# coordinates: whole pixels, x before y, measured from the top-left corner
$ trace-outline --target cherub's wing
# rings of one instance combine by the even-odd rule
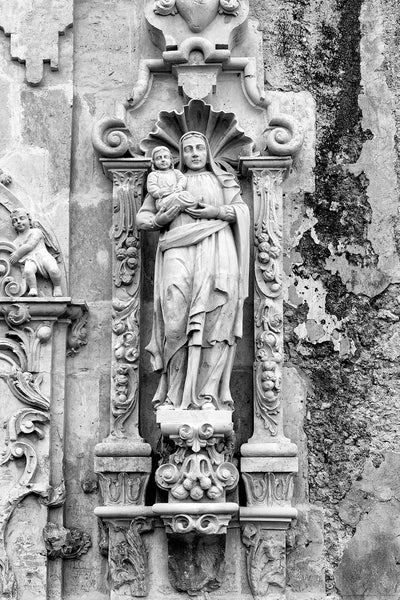
[[[61,262],[61,251],[57,242],[53,234],[46,230],[39,220],[32,221],[32,228],[38,228],[43,232],[44,241],[46,246],[57,261],[57,262]]]

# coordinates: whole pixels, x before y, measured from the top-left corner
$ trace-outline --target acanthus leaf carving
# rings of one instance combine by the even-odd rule
[[[281,592],[285,589],[286,579],[285,533],[279,531],[275,532],[267,529],[263,529],[260,524],[248,523],[243,527],[242,536],[242,540],[247,549],[247,554],[246,561],[248,581],[254,598],[257,599],[266,598],[270,592]]]
[[[142,538],[142,534],[153,529],[153,524],[152,520],[145,517],[136,517],[130,521],[129,526],[117,525],[111,521],[109,526],[112,532],[112,542],[110,535],[109,558],[111,588],[116,591],[125,585],[129,586],[131,595],[137,597],[142,597],[147,595],[148,591],[148,556],[147,549]]]

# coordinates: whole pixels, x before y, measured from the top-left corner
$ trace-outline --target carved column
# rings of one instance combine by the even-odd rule
[[[297,448],[284,434],[284,391],[281,387],[283,360],[282,237],[282,183],[291,165],[291,157],[264,157],[240,159],[242,173],[251,177],[253,189],[254,213],[254,265],[255,285],[254,289],[255,347],[254,380],[254,434],[241,448],[241,470],[246,490],[247,506],[240,509],[240,518],[243,525],[243,541],[247,548],[247,570],[250,587],[255,598],[263,598],[275,593],[279,597],[284,592],[286,577],[285,531],[297,513],[291,506],[293,490],[293,477],[298,469]]]
[[[152,515],[151,509],[145,507],[145,492],[151,469],[151,447],[140,438],[138,421],[139,383],[138,363],[139,357],[140,280],[141,267],[140,256],[140,240],[136,225],[136,213],[141,204],[143,180],[151,162],[146,159],[128,159],[110,160],[102,159],[104,171],[113,181],[113,213],[112,236],[113,243],[112,358],[110,412],[110,433],[104,441],[96,446],[95,469],[99,477],[104,506],[96,509],[95,514],[105,522],[109,538],[106,544],[109,564],[111,585],[111,599],[147,595],[148,574],[147,569],[147,551],[140,534],[152,528],[151,521],[147,517]]]

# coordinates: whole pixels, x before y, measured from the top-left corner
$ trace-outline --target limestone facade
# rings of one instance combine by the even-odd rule
[[[0,598],[6,600],[119,600],[146,596],[152,600],[187,598],[321,600],[397,600],[400,593],[399,546],[397,358],[400,316],[398,222],[398,120],[397,32],[400,10],[393,0],[330,3],[326,1],[190,0],[65,0],[4,3],[0,2],[0,403],[0,582]],[[156,164],[154,148],[162,147],[166,158]]]

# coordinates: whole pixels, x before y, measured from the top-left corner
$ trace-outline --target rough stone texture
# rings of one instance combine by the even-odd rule
[[[286,336],[287,364],[298,372],[306,388],[306,405],[304,427],[308,442],[309,499],[324,516],[324,553],[320,559],[326,574],[325,591],[302,590],[302,579],[314,582],[315,559],[305,558],[301,575],[296,575],[296,554],[303,543],[296,535],[288,561],[289,585],[296,598],[320,597],[385,600],[397,596],[395,508],[381,504],[373,510],[380,521],[375,527],[367,517],[360,519],[369,506],[369,497],[353,487],[360,480],[371,486],[374,471],[389,460],[388,451],[398,451],[398,375],[397,358],[399,275],[397,196],[398,192],[398,73],[395,65],[399,52],[396,35],[400,17],[398,4],[389,1],[319,2],[311,0],[283,2],[269,1],[269,20],[264,20],[264,2],[252,3],[253,14],[261,20],[264,40],[266,85],[274,89],[306,89],[313,94],[317,104],[317,154],[315,174],[315,193],[302,194],[289,188],[286,198],[287,283]],[[322,524],[304,520],[301,512],[298,526],[307,531],[309,539]],[[394,488],[397,475],[394,467],[388,476]],[[343,502],[347,508],[346,516],[341,507]],[[385,553],[378,549],[383,542]]]
[[[288,600],[397,600],[399,596],[399,408],[399,349],[400,325],[399,252],[400,229],[398,220],[400,88],[398,31],[400,10],[397,0],[250,0],[250,12],[259,22],[264,44],[264,74],[267,89],[273,90],[276,98],[291,92],[294,105],[299,91],[315,98],[317,113],[317,151],[314,189],[311,178],[312,162],[296,161],[293,176],[285,183],[285,259],[287,299],[285,318],[286,364],[285,376],[287,433],[300,449],[300,467],[294,494],[300,517],[288,534]],[[111,249],[109,230],[112,219],[111,182],[105,179],[90,143],[91,126],[98,118],[118,112],[118,104],[130,95],[141,56],[158,56],[139,17],[146,2],[126,0],[76,0],[74,22],[75,39],[72,176],[69,186],[69,149],[72,66],[72,29],[58,39],[58,26],[53,30],[50,53],[38,52],[34,71],[39,73],[44,58],[55,61],[57,44],[59,72],[44,68],[42,83],[35,89],[25,83],[25,67],[10,60],[10,40],[0,33],[0,167],[13,175],[13,192],[52,226],[68,263],[68,229],[64,215],[71,195],[71,295],[86,298],[90,309],[89,344],[68,361],[66,407],[66,522],[92,534],[93,548],[79,560],[64,564],[64,600],[107,600],[107,561],[97,550],[99,531],[92,511],[100,502],[93,472],[93,446],[108,434],[111,331]],[[244,408],[233,415],[241,443],[249,436],[251,419],[251,308],[246,309],[246,343],[240,347],[232,385]],[[226,578],[215,598],[247,600],[251,597],[245,574],[245,553],[237,527],[228,532]],[[152,600],[182,598],[168,583],[165,534],[160,526],[148,538]],[[145,372],[141,384],[148,400],[141,407],[142,433],[156,448],[157,438],[150,401],[156,384],[143,351],[141,360]],[[159,78],[152,90],[158,102],[138,109],[137,116],[149,109],[154,123],[161,103],[167,109],[175,96],[174,84]],[[0,7],[0,26],[7,34],[17,31],[7,24],[16,17],[15,3]],[[143,314],[151,314],[152,277],[145,273]],[[59,8],[69,3],[46,3],[46,13],[55,24]],[[22,524],[31,505],[28,499],[11,525]],[[144,316],[142,344],[148,339],[150,320]],[[138,123],[137,138],[145,136],[150,125]],[[26,60],[23,38],[17,58]],[[148,503],[155,501],[155,489],[149,488]],[[154,252],[149,243],[145,260]],[[63,29],[71,20],[64,17]]]

